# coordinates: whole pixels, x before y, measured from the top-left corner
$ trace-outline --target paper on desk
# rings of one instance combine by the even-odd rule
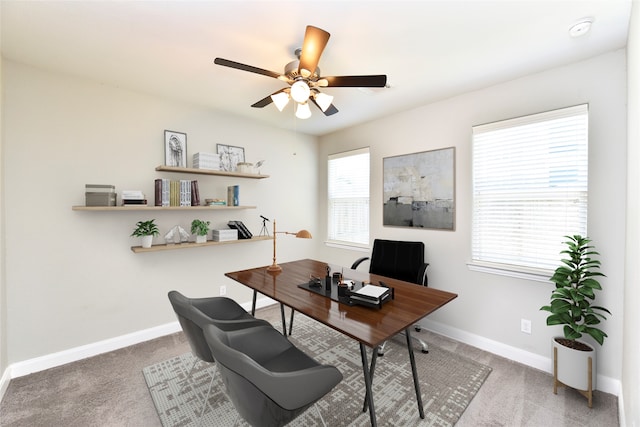
[[[389,290],[388,288],[379,286],[370,285],[366,285],[354,293],[374,298],[380,298],[383,294]]]

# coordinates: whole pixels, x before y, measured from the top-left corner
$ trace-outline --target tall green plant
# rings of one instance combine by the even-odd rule
[[[604,311],[610,315],[610,311],[603,307],[592,305],[595,295],[595,290],[602,290],[601,286],[596,277],[605,275],[598,271],[600,267],[600,261],[591,257],[598,254],[590,244],[590,239],[577,235],[564,237],[570,240],[564,242],[569,248],[560,252],[568,256],[560,261],[564,264],[556,269],[550,280],[556,285],[552,293],[550,305],[544,306],[539,309],[552,313],[547,318],[547,325],[564,325],[564,337],[569,340],[577,340],[584,334],[588,334],[601,345],[607,334],[594,325],[601,324],[601,319],[605,320]]]

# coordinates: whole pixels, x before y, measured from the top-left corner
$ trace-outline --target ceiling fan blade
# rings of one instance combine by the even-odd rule
[[[215,58],[214,62],[215,64],[232,68],[245,71],[263,75],[270,77],[277,78],[282,74],[271,71],[248,65],[225,59],[221,58]]]
[[[298,73],[304,77],[308,77],[314,74],[318,64],[321,55],[329,39],[330,35],[329,33],[319,28],[307,25],[299,61]]]
[[[328,116],[333,115],[339,111],[332,103],[327,109],[327,110],[322,113],[326,116]],[[310,98],[310,99],[322,112],[322,109],[318,104],[314,98]]]
[[[286,90],[285,89],[281,89],[271,94],[251,105],[251,107],[258,108],[262,108],[272,103],[273,101],[272,96],[282,92]]]
[[[386,86],[387,79],[387,75],[363,75],[359,76],[342,76],[322,77],[328,83],[326,87],[379,87],[381,88]]]

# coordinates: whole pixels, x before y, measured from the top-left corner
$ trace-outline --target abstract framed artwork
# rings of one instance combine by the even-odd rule
[[[226,171],[232,172],[237,170],[237,164],[240,163],[245,162],[245,157],[244,148],[242,147],[233,146],[221,144],[217,144],[217,152],[220,156],[220,166],[221,170]]]
[[[187,137],[186,133],[184,133],[168,130],[164,130],[165,140],[165,165],[168,166],[181,167],[186,168],[187,164]]]
[[[429,229],[446,230],[455,230],[455,147],[384,158],[383,163],[383,225]]]

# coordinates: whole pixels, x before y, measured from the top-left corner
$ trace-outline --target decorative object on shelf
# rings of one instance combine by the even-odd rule
[[[231,186],[228,186],[227,193],[227,206],[239,206],[239,185],[235,185]]]
[[[116,194],[114,185],[92,184],[85,184],[85,206],[116,206]]]
[[[165,165],[177,167],[186,167],[187,165],[186,158],[187,160],[187,137],[186,133],[184,133],[168,130],[164,130],[165,140]]]
[[[310,232],[306,230],[301,230],[296,233],[290,232],[282,232],[276,230],[276,221],[274,218],[273,225],[273,262],[271,266],[267,267],[268,272],[276,273],[282,271],[282,268],[277,264],[276,259],[276,236],[278,233],[281,234],[295,235],[296,238],[302,238],[311,239],[312,237]]]
[[[254,169],[255,173],[260,174],[260,167],[264,164],[265,160],[261,160],[257,162],[256,161],[255,167]]]
[[[185,229],[178,225],[169,230],[169,231],[164,237],[166,244],[172,244],[188,242],[189,238],[189,235]]]
[[[154,223],[155,219],[145,221],[139,221],[136,223],[136,227],[131,235],[133,237],[142,237],[142,247],[147,248],[152,246],[153,237],[158,235],[159,231],[157,225]]]
[[[207,235],[209,231],[210,222],[197,219],[194,219],[191,224],[191,233],[196,235],[196,243],[205,243],[207,239]]]
[[[595,349],[588,344],[577,340],[586,333],[602,346],[607,334],[596,326],[605,318],[604,313],[611,315],[609,309],[591,304],[595,298],[595,290],[603,290],[596,277],[605,275],[599,271],[600,261],[591,257],[598,254],[590,244],[590,239],[578,235],[566,236],[567,249],[560,252],[567,256],[561,260],[563,265],[559,266],[550,279],[555,285],[549,305],[539,308],[551,313],[547,318],[547,325],[563,325],[564,337],[555,337],[552,342],[554,357],[554,394],[557,394],[557,386],[568,386],[577,390],[588,399],[588,406],[592,408],[593,391],[596,387],[596,366]]]
[[[233,146],[221,144],[217,144],[217,152],[220,157],[220,169],[224,171],[236,171],[238,163],[242,163],[245,162],[245,155],[244,148],[242,147]]]
[[[260,214],[260,218],[262,219],[262,227],[259,236],[269,236],[268,227],[267,229],[266,222],[267,222],[271,221],[269,219],[261,215]]]
[[[427,229],[455,230],[455,147],[383,158],[383,225],[409,227]]]
[[[239,162],[237,165],[237,171],[241,173],[252,174],[254,173],[254,168],[253,163],[243,162]]]

